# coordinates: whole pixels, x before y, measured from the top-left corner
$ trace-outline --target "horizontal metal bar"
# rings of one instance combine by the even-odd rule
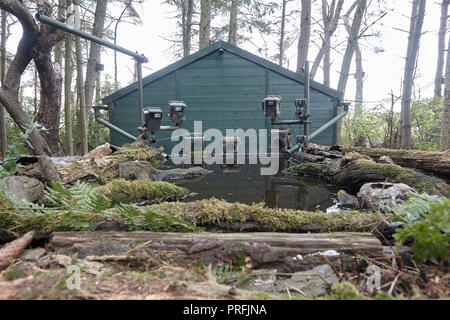
[[[55,27],[64,31],[75,35],[91,41],[120,52],[130,56],[139,61],[146,63],[148,60],[145,56],[129,50],[119,46],[100,38],[80,30],[59,21],[51,18],[47,16],[42,13],[42,9],[39,9],[35,16],[37,20],[41,22]]]
[[[108,108],[103,106],[93,106],[91,107],[95,110],[94,111],[95,120],[100,123],[112,130],[133,141],[137,141],[137,137],[134,136],[125,131],[118,127],[101,118],[100,111],[101,110],[108,110]]]
[[[310,123],[300,120],[278,120],[280,121],[275,121],[270,124],[275,125],[288,125],[297,124],[301,124]]]

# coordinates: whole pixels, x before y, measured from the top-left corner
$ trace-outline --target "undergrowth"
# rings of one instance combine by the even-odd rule
[[[185,232],[198,230],[195,226],[185,221],[170,216],[157,213],[148,208],[143,208],[133,204],[124,204],[114,205],[110,199],[98,190],[86,183],[78,183],[70,188],[58,183],[52,183],[51,187],[46,188],[46,202],[47,206],[35,204],[22,200],[8,194],[4,190],[0,190],[2,201],[5,206],[0,209],[0,227],[19,234],[34,230],[39,234],[49,235],[53,232],[62,231],[96,231],[104,222],[112,221],[126,230],[171,231]]]
[[[395,212],[396,215],[394,220],[406,223],[402,228],[397,229],[394,238],[403,243],[408,240],[413,239],[412,248],[414,253],[413,257],[420,262],[430,261],[437,264],[441,262],[450,262],[450,198],[441,197],[424,194],[411,194],[409,200],[399,205]]]

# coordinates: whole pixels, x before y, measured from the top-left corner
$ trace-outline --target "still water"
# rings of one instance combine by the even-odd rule
[[[213,197],[231,202],[239,202],[249,204],[263,202],[269,207],[292,208],[306,210],[314,210],[318,209],[324,211],[335,204],[336,194],[339,189],[333,186],[324,184],[320,181],[311,178],[303,177],[297,177],[280,173],[274,176],[260,176],[260,167],[257,165],[243,165],[238,168],[228,169],[224,169],[217,165],[207,167],[207,169],[215,172],[197,179],[183,181],[176,184],[185,187],[198,195],[188,198],[187,201],[205,199]]]

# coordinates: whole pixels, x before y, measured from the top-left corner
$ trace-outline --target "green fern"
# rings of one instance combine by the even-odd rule
[[[404,227],[397,230],[394,236],[397,240],[404,242],[411,238],[414,240],[412,246],[414,253],[414,258],[420,262],[431,261],[438,264],[440,260],[447,258],[450,263],[450,198],[439,197],[426,194],[411,194],[410,199],[400,205],[396,212],[396,217],[394,220],[406,223]]]
[[[123,218],[131,231],[141,230],[154,231],[169,231],[180,232],[199,231],[196,227],[189,223],[169,216],[156,213],[149,210],[141,208],[133,204],[120,204],[115,207],[115,211]]]
[[[1,205],[3,210],[13,210],[19,213],[31,214],[42,213],[51,213],[56,211],[47,208],[43,205],[33,203],[26,200],[19,199],[16,195],[7,193],[1,186],[0,191]]]
[[[95,189],[89,184],[77,182],[74,186],[67,188],[59,182],[52,182],[51,187],[47,187],[47,200],[52,206],[68,210],[84,210],[94,212],[101,212],[111,207],[111,200],[108,198],[99,191]]]

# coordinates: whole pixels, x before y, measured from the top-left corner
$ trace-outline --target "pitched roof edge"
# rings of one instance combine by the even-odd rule
[[[272,71],[304,84],[305,80],[304,75],[299,74],[278,65],[258,56],[224,41],[218,41],[202,49],[155,72],[143,78],[143,86],[144,86],[178,69],[194,62],[213,52],[222,48],[227,51],[239,56]],[[137,82],[135,82],[101,99],[103,104],[109,104],[138,89]],[[313,88],[331,97],[342,99],[342,93],[335,90],[318,82],[311,80],[310,83],[311,88]]]
[[[220,41],[214,43],[209,46],[202,49],[165,67],[143,78],[143,86],[144,86],[182,67],[192,63],[213,52],[219,49],[221,44]],[[101,99],[103,104],[109,104],[138,89],[137,81],[123,88],[122,88],[107,96]]]

